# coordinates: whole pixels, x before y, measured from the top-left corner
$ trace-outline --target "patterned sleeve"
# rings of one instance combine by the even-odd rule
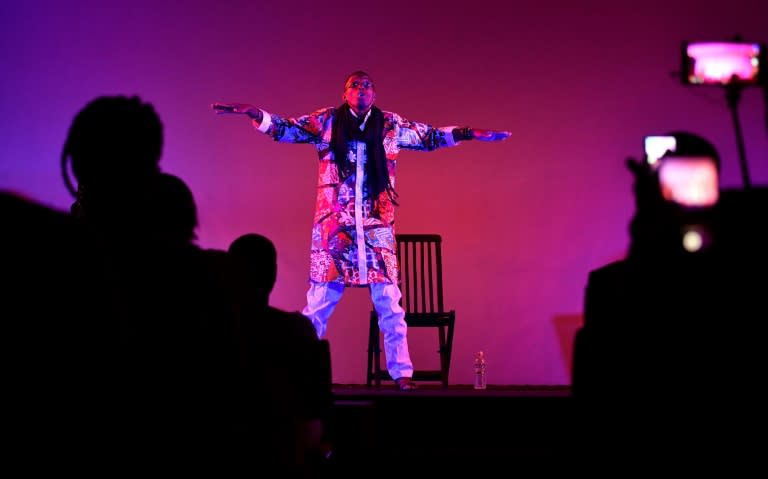
[[[259,130],[272,137],[275,141],[289,143],[308,143],[313,144],[322,143],[324,134],[326,129],[330,128],[332,117],[333,108],[330,107],[317,110],[307,115],[296,117],[284,117],[280,115],[268,113],[262,109],[264,119],[260,125],[253,124]]]
[[[454,141],[452,131],[457,126],[449,126],[437,128],[427,124],[407,120],[394,113],[393,115],[394,127],[396,131],[396,138],[399,148],[404,149],[420,151],[432,151],[439,148],[450,147],[456,146],[458,143]]]

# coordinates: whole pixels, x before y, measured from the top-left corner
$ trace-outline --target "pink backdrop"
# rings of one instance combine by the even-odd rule
[[[583,289],[588,271],[622,255],[628,243],[627,224],[633,212],[630,177],[623,160],[640,154],[643,135],[685,128],[711,139],[723,156],[723,186],[739,186],[741,181],[734,129],[723,91],[716,87],[683,87],[677,78],[680,43],[685,40],[724,40],[738,34],[751,41],[766,41],[767,2],[732,0],[713,9],[696,0],[653,2],[573,1],[455,1],[390,3],[293,1],[289,2],[132,0],[124,1],[34,1],[5,3],[0,9],[1,121],[0,188],[17,191],[63,209],[71,203],[58,171],[58,157],[71,120],[79,109],[99,94],[135,94],[154,104],[165,125],[163,168],[184,178],[194,191],[200,212],[199,245],[224,249],[237,235],[256,231],[272,238],[279,252],[279,277],[272,299],[277,307],[300,310],[305,296],[316,165],[313,147],[278,144],[253,131],[243,117],[217,117],[208,107],[214,101],[248,101],[274,112],[297,115],[340,103],[344,76],[357,68],[367,70],[376,80],[378,105],[411,119],[439,125],[465,125],[514,131],[512,138],[501,144],[469,143],[450,150],[427,153],[403,152],[399,162],[399,232],[436,232],[444,235],[446,302],[458,315],[451,382],[470,383],[473,352],[487,351],[489,384],[568,385],[572,334],[581,321]],[[348,290],[329,326],[335,382],[360,384],[365,378],[367,320],[370,304],[366,290]],[[764,96],[757,88],[744,91],[739,110],[752,183],[768,185],[768,142]],[[420,368],[437,364],[436,339],[414,330],[411,335],[412,356]]]

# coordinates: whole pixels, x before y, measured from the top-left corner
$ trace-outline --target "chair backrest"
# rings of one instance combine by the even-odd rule
[[[444,313],[442,270],[441,236],[437,234],[396,234],[398,261],[400,268],[401,305],[407,313]]]

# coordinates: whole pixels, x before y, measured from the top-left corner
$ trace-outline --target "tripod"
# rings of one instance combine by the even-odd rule
[[[733,81],[725,85],[726,97],[733,121],[735,130],[736,137],[743,182],[745,190],[751,189],[751,184],[746,159],[743,137],[740,123],[738,115],[738,104],[740,100],[743,86],[736,81]]]

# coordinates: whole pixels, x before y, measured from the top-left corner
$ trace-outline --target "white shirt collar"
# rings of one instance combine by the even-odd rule
[[[372,111],[371,107],[366,114],[362,122],[359,127],[361,131],[365,129],[365,125]],[[358,118],[358,116],[355,112],[354,110],[350,109],[350,113],[356,118]]]

